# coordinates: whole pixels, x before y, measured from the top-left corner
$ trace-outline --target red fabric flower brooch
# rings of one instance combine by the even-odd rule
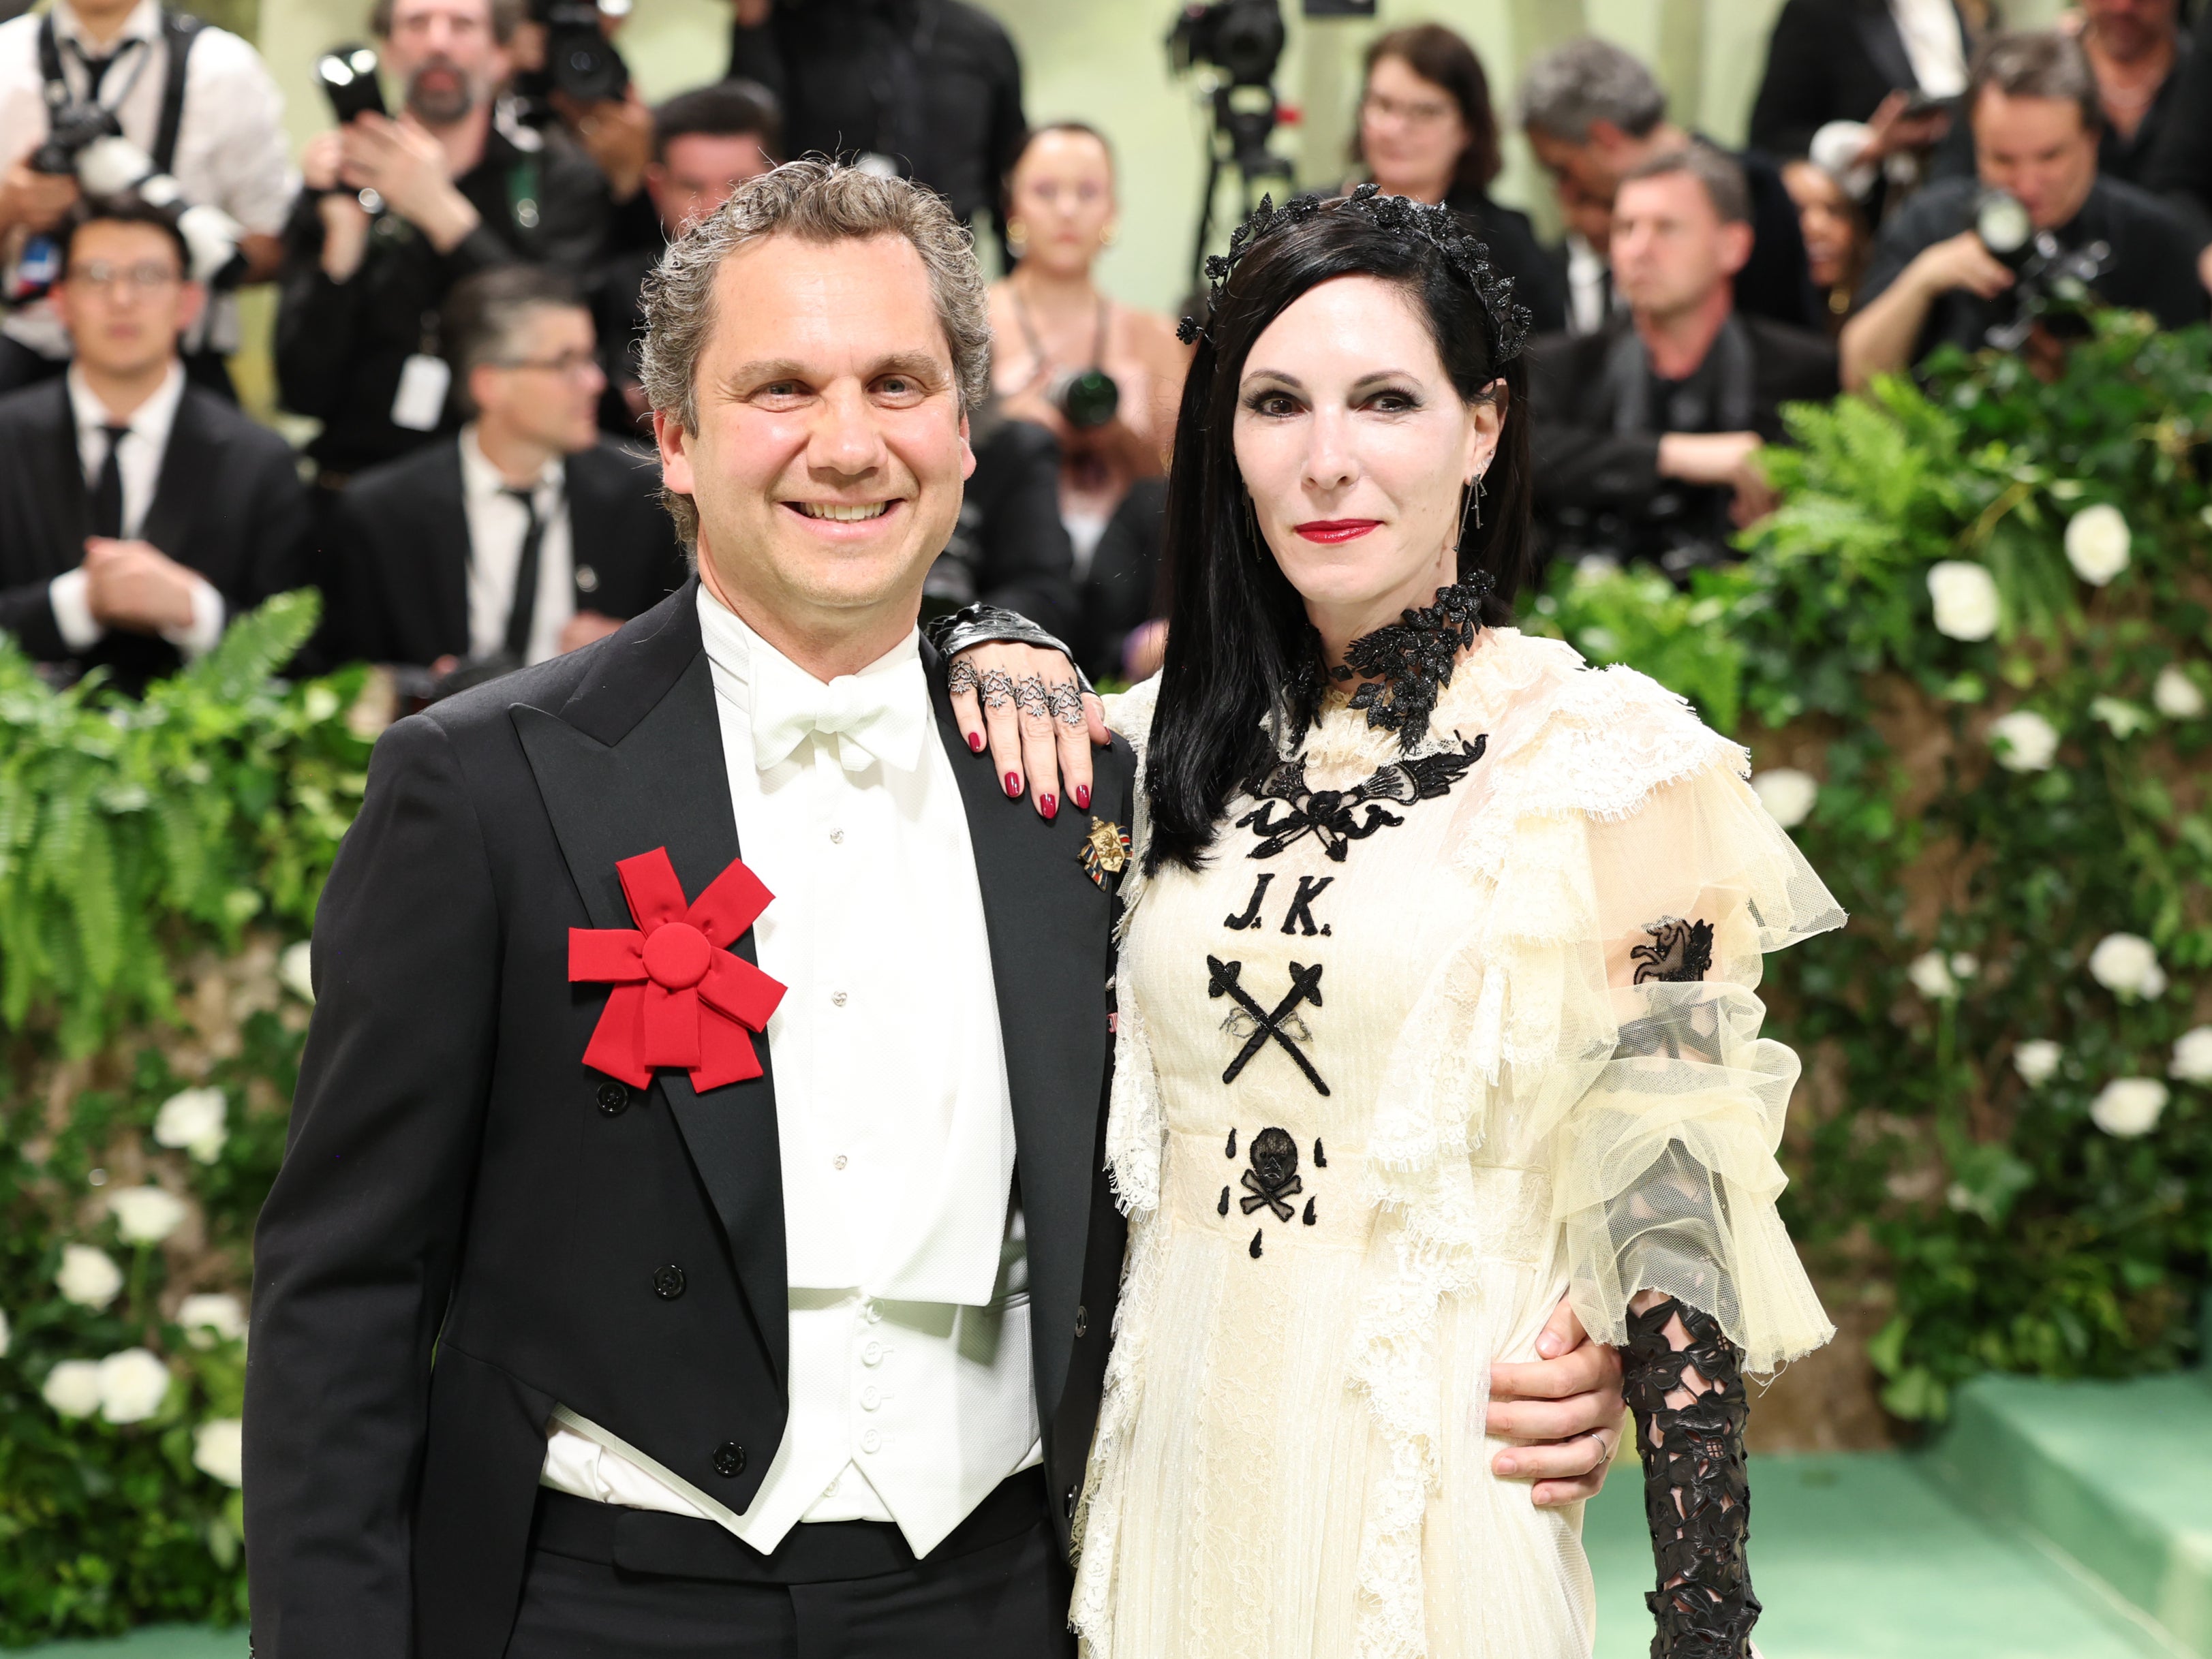
[[[568,977],[572,982],[611,982],[614,987],[584,1056],[585,1064],[635,1087],[645,1088],[657,1068],[684,1068],[699,1091],[763,1075],[750,1033],[762,1033],[787,988],[731,951],[774,897],[741,860],[731,863],[689,907],[665,847],[618,862],[617,867],[636,929],[570,929]]]

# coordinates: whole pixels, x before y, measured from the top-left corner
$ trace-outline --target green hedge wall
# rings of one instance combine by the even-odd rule
[[[2057,1376],[2119,1376],[2182,1364],[2212,1251],[2212,833],[2206,748],[2212,740],[2212,334],[2162,335],[2110,318],[2050,386],[2011,359],[1947,362],[1928,384],[1793,413],[1798,447],[1768,458],[1786,505],[1748,538],[1747,562],[1679,592],[1655,576],[1589,567],[1557,572],[1525,623],[1659,677],[1753,747],[1760,791],[1854,915],[1852,926],[1771,963],[1772,1028],[1808,1057],[1788,1145],[1790,1222],[1830,1287],[1879,1297],[1891,1315],[1871,1346],[1897,1416],[1938,1419],[1959,1381],[1986,1368]],[[56,695],[0,642],[0,1025],[8,1050],[0,1186],[0,1643],[117,1631],[144,1620],[243,1617],[236,1451],[250,1225],[277,1164],[307,1009],[302,946],[321,881],[363,786],[362,671],[295,687],[270,676],[313,627],[313,598],[297,595],[240,622],[213,655],[133,706],[93,686]]]

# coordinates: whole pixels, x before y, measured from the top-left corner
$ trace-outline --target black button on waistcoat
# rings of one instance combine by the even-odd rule
[[[611,1080],[602,1083],[598,1091],[597,1098],[599,1109],[609,1117],[618,1115],[626,1109],[629,1103],[629,1091],[623,1084]]]
[[[734,1442],[726,1442],[718,1447],[713,1454],[713,1462],[717,1473],[726,1478],[735,1477],[743,1471],[746,1464],[746,1454],[743,1445]]]
[[[1079,1304],[1076,1311],[1074,1324],[1074,1334],[1079,1340],[1087,1334],[1088,1322],[1086,1308]]]
[[[672,1300],[681,1296],[685,1289],[686,1278],[680,1267],[672,1264],[658,1268],[653,1274],[653,1282],[655,1293],[663,1299]]]

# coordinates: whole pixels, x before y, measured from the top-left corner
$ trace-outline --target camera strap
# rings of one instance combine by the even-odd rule
[[[156,172],[171,173],[180,131],[189,52],[203,26],[198,19],[163,9],[161,15],[162,34],[168,50],[161,103],[151,156]],[[41,17],[36,44],[49,111],[62,109],[76,100],[66,79],[52,11]],[[143,39],[135,38],[119,48],[139,47],[131,73],[111,103],[100,97],[105,84],[90,87],[91,100],[112,112],[129,97],[151,55]],[[91,66],[74,45],[81,63]]]

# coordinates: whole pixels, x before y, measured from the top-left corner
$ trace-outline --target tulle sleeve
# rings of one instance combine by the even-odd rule
[[[1561,1224],[1577,1311],[1594,1336],[1624,1343],[1626,1304],[1640,1290],[1661,1291],[1716,1316],[1752,1371],[1765,1373],[1823,1344],[1833,1334],[1775,1208],[1785,1179],[1775,1156],[1800,1061],[1791,1049],[1759,1034],[1765,1011],[1757,994],[1765,954],[1843,923],[1844,915],[1802,854],[1730,765],[1711,765],[1650,792],[1632,812],[1587,823],[1590,902],[1603,969],[1613,1042],[1589,1087],[1563,1115],[1554,1152],[1554,1214]]]

